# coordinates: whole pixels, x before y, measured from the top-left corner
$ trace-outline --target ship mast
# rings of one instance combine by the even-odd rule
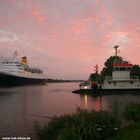
[[[119,46],[116,45],[114,48],[115,50],[115,55],[117,58],[118,54],[118,50]]]
[[[114,46],[115,52],[115,63],[118,63],[118,55],[119,51],[118,50],[119,46],[117,45]]]
[[[96,78],[97,84],[99,79],[98,76],[98,68],[99,68],[97,64],[94,66],[94,70],[96,74]]]
[[[98,68],[99,68],[97,64],[94,66],[94,71],[95,71],[97,75],[98,73]]]

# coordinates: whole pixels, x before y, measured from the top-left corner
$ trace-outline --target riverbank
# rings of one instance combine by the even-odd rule
[[[110,140],[139,140],[140,138],[140,122],[138,122],[133,124],[132,124],[124,128],[114,137],[109,139]]]
[[[59,117],[55,117],[51,120],[49,124],[42,125],[38,122],[35,123],[35,129],[39,140],[73,140],[103,140],[127,140],[125,139],[134,140],[132,139],[138,140],[140,136],[140,103],[130,103],[127,105],[122,109],[117,104],[113,106],[112,110],[110,111],[104,111],[100,110],[99,112],[93,111],[81,110],[83,109],[78,108],[75,113],[68,115],[64,115]]]

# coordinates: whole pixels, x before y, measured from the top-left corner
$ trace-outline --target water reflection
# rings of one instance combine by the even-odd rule
[[[125,94],[118,95],[116,94],[112,95],[108,95],[100,97],[101,96],[97,97],[93,97],[92,95],[82,94],[83,95],[79,95],[81,99],[83,108],[86,109],[90,109],[98,111],[103,110],[111,110],[112,108],[115,104],[119,105],[120,108],[131,102],[140,102],[140,93],[139,95]]]
[[[30,117],[29,114],[31,112],[30,110],[34,105],[31,100],[36,96],[35,94],[37,94],[38,99],[41,99],[38,97],[42,95],[42,92],[41,87],[33,86],[22,86],[20,87],[4,88],[0,88],[0,108],[1,112],[0,117],[0,125],[1,123],[0,132],[0,136],[31,136],[33,124],[31,123],[33,122]],[[39,104],[39,100],[36,103],[38,102]]]
[[[79,96],[82,98],[81,99],[83,103],[84,109],[94,109],[96,111],[100,111],[102,108],[102,97],[96,97],[96,98],[90,95],[84,94]]]
[[[84,99],[85,109],[89,108],[88,107],[88,101],[87,94],[84,95]]]
[[[102,110],[102,97],[97,97],[97,100],[95,102],[95,110],[98,111]]]

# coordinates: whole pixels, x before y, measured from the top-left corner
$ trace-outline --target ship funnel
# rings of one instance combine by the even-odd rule
[[[25,55],[23,58],[22,56],[21,63],[22,64],[27,64],[25,65],[29,64],[27,62],[27,57]]]

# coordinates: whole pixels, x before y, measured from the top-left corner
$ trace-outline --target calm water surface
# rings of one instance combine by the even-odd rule
[[[33,124],[34,120],[39,120],[42,122],[47,122],[51,119],[47,118],[43,118],[46,117],[52,117],[55,115],[60,116],[58,115],[66,114],[74,112],[77,107],[80,107],[86,109],[93,109],[97,111],[101,109],[106,110],[110,109],[112,106],[114,102],[118,102],[122,104],[127,103],[131,101],[140,101],[140,96],[136,95],[126,94],[128,95],[113,95],[103,96],[102,98],[96,97],[98,98],[94,98],[88,95],[81,95],[72,93],[72,91],[78,88],[79,83],[51,83],[46,85],[40,86],[26,86],[7,88],[0,88],[0,137],[7,136],[11,136],[9,137],[16,136],[16,137],[23,136],[29,136],[34,140],[35,140],[35,137],[33,133]]]

